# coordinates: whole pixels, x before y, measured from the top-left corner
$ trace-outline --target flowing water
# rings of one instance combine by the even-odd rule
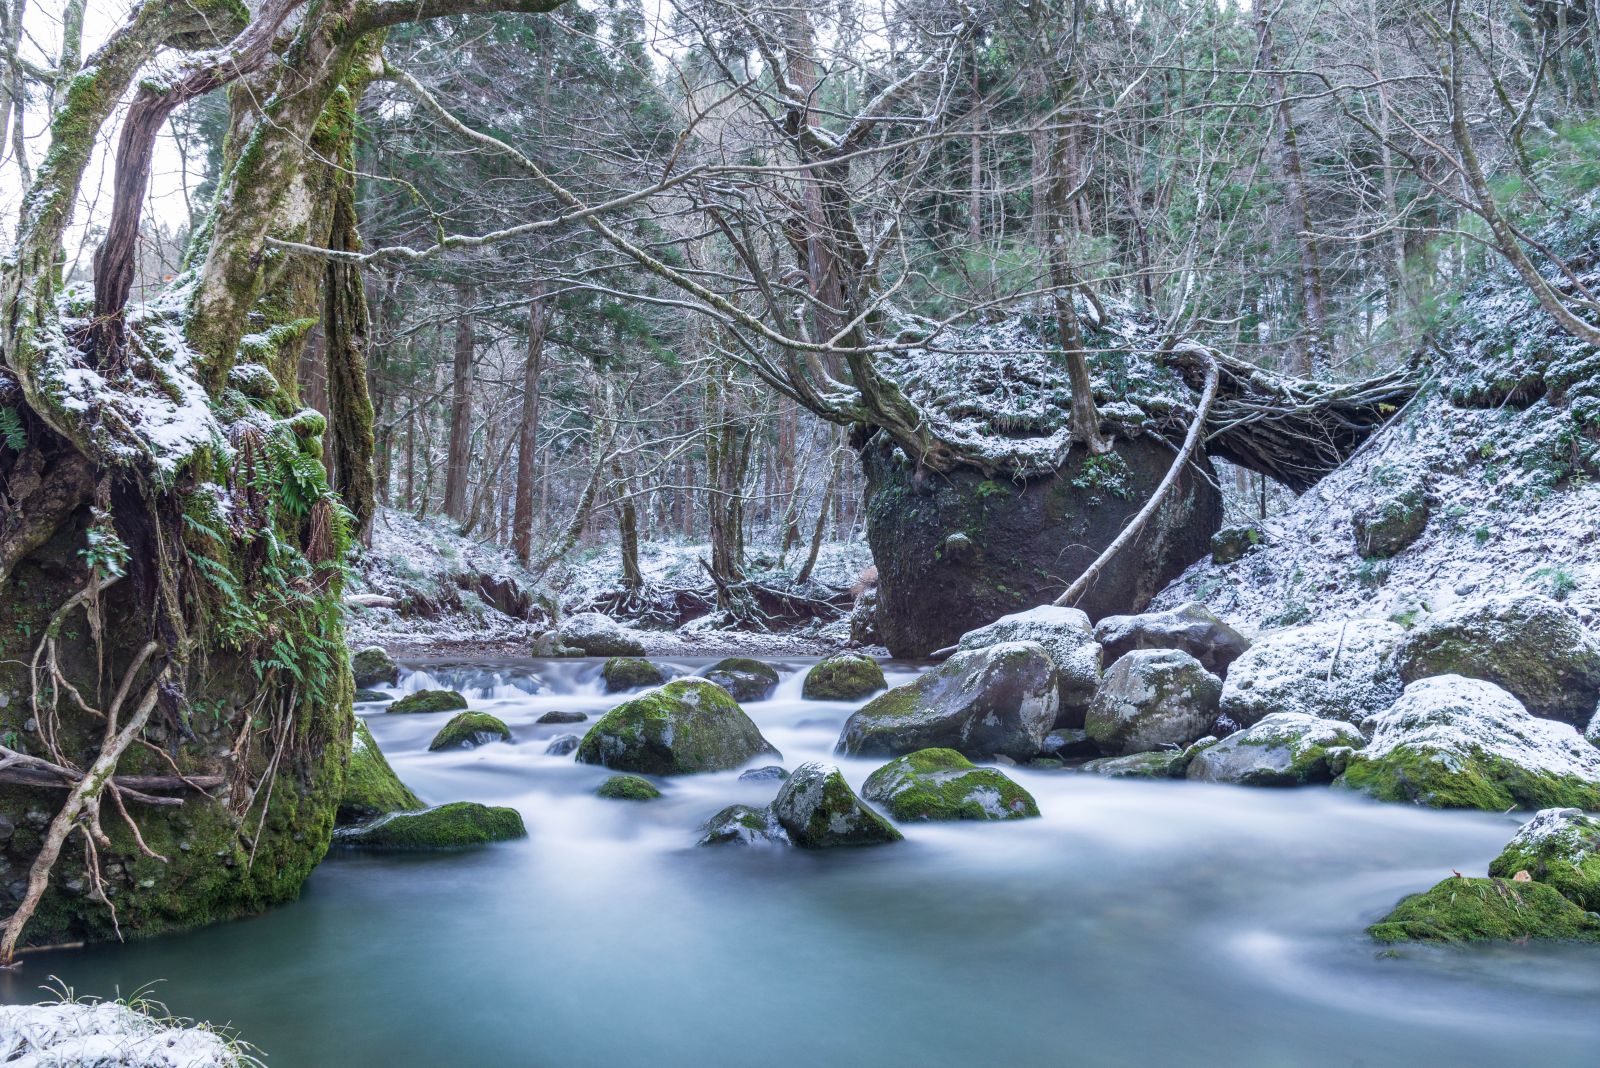
[[[1425,888],[1454,869],[1479,873],[1517,827],[1517,817],[1381,806],[1323,789],[1264,791],[1196,784],[1108,781],[1061,771],[1011,771],[1037,797],[1044,818],[1013,823],[909,826],[905,843],[867,850],[695,849],[696,827],[726,803],[767,803],[776,784],[738,782],[736,772],[666,780],[664,799],[644,804],[594,798],[605,771],[543,754],[548,738],[584,727],[534,725],[553,708],[598,713],[616,701],[599,693],[597,661],[520,662],[418,669],[399,688],[451,685],[509,724],[516,742],[431,754],[425,747],[447,715],[386,716],[378,705],[360,708],[396,771],[428,802],[470,799],[519,808],[531,837],[461,854],[391,855],[335,851],[309,881],[302,901],[259,918],[176,936],[31,958],[22,973],[0,978],[0,998],[29,1001],[50,974],[86,993],[109,995],[161,979],[154,993],[178,1013],[232,1024],[281,1066],[707,1066],[797,1063],[856,1065],[1589,1065],[1600,1063],[1600,950],[1558,944],[1380,951],[1361,931],[1406,892]],[[800,700],[801,660],[785,662],[778,694],[747,709],[790,766],[829,755],[852,704]],[[877,762],[839,760],[856,787]]]

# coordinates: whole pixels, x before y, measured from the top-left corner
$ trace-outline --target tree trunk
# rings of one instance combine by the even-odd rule
[[[544,342],[548,326],[548,311],[542,282],[536,282],[530,293],[527,348],[524,364],[522,401],[518,432],[518,461],[516,475],[514,512],[512,521],[514,550],[517,557],[525,566],[531,561],[534,523],[534,488],[537,477],[538,435],[541,400]]]
[[[458,523],[465,522],[472,422],[473,364],[475,345],[474,320],[475,288],[461,283],[457,288],[460,317],[456,325],[450,428],[449,432],[443,512]]]

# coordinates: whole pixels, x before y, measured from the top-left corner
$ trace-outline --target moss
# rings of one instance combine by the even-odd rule
[[[356,717],[351,752],[337,814],[337,823],[346,824],[394,812],[420,809],[424,807],[415,794],[400,781],[382,753],[364,721]]]
[[[704,677],[724,688],[739,702],[766,700],[775,690],[780,680],[778,672],[769,665],[750,658],[732,657],[720,661],[703,673]]]
[[[661,668],[642,658],[616,656],[606,660],[602,668],[602,675],[607,693],[660,685],[667,681],[665,673]]]
[[[500,719],[486,713],[468,711],[454,716],[436,735],[429,744],[429,751],[436,751],[448,748],[473,747],[496,741],[511,741],[511,732]]]
[[[1188,759],[1184,751],[1174,750],[1162,750],[1125,756],[1101,758],[1087,761],[1077,767],[1078,771],[1110,778],[1131,778],[1164,779],[1181,778],[1187,769]]]
[[[706,680],[692,677],[675,680],[631,699],[606,713],[591,727],[576,752],[576,761],[642,774],[669,775],[733,769],[759,755],[776,753],[746,714],[725,690]]]
[[[931,748],[907,754],[874,771],[863,784],[863,797],[884,806],[899,821],[954,820],[1007,820],[1039,816],[1037,804],[1028,792],[997,770],[977,767],[953,749]]]
[[[1509,879],[1524,871],[1534,880],[1552,887],[1581,908],[1593,913],[1600,913],[1600,819],[1580,813],[1565,813],[1564,827],[1531,843],[1515,838],[1489,866],[1489,875]]]
[[[468,703],[463,695],[458,692],[450,690],[430,690],[416,691],[395,701],[386,711],[390,714],[428,713],[462,710],[468,708]]]
[[[776,827],[769,812],[741,804],[734,804],[720,810],[703,825],[698,845],[705,846],[734,844],[749,845],[771,842],[781,842],[785,840],[781,829]]]
[[[1514,882],[1496,878],[1450,877],[1425,892],[1407,896],[1383,920],[1367,929],[1376,941],[1388,943],[1415,941],[1455,943],[1533,938],[1557,940],[1600,941],[1600,922],[1549,886],[1536,882]]]
[[[881,668],[873,658],[858,653],[843,653],[828,658],[815,665],[806,675],[802,689],[802,697],[812,700],[856,700],[884,688],[887,684]]]
[[[1357,753],[1335,785],[1363,792],[1381,801],[1415,803],[1437,808],[1473,808],[1488,811],[1566,807],[1600,809],[1600,786],[1574,777],[1534,771],[1478,751],[1466,760],[1400,745],[1377,759]]]
[[[648,801],[662,796],[660,790],[648,780],[635,775],[620,774],[611,776],[602,783],[596,791],[596,796],[607,799],[635,801]]]
[[[382,691],[367,689],[357,689],[352,699],[358,703],[387,702],[393,699],[388,693]]]
[[[357,848],[393,850],[418,850],[459,848],[526,837],[527,833],[520,815],[514,808],[492,807],[472,802],[454,802],[420,812],[393,814],[364,825],[339,831],[336,837],[337,844]]]
[[[878,845],[903,840],[903,835],[880,815],[863,804],[856,796],[837,768],[815,763],[807,763],[796,769],[780,790],[770,809],[796,845],[809,849]]]
[[[370,646],[355,652],[351,658],[351,667],[355,685],[364,688],[384,684],[395,684],[398,679],[398,667],[392,658],[382,647]]]

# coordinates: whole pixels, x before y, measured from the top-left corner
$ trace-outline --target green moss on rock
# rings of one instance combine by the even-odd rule
[[[400,781],[382,753],[363,719],[356,717],[350,756],[344,788],[338,804],[337,821],[342,825],[399,811],[416,810],[424,807],[414,793]]]
[[[885,844],[901,840],[903,835],[886,820],[859,800],[837,768],[817,762],[807,762],[795,770],[785,782],[771,806],[771,812],[796,846],[812,849]]]
[[[758,809],[742,804],[733,804],[719,811],[701,828],[701,836],[697,844],[703,846],[730,845],[779,845],[788,844],[787,834],[768,810]]]
[[[1547,885],[1539,882],[1517,882],[1496,878],[1471,878],[1451,876],[1425,892],[1407,896],[1383,920],[1367,929],[1376,941],[1388,943],[1416,941],[1454,943],[1535,938],[1557,940],[1600,941],[1600,921]]]
[[[586,734],[575,755],[577,762],[600,765],[623,771],[654,775],[688,774],[733,769],[761,755],[779,755],[727,691],[705,679],[690,677],[676,680],[632,698],[603,715]]]
[[[390,850],[420,850],[461,848],[526,837],[527,833],[520,814],[513,808],[491,807],[472,802],[454,802],[420,812],[392,814],[363,825],[339,830],[334,837],[338,844],[355,848]]]
[[[351,659],[351,667],[355,685],[361,688],[368,688],[384,684],[395,684],[398,679],[398,667],[393,659],[382,647],[370,646],[355,652]]]
[[[780,676],[775,668],[758,660],[742,657],[734,657],[721,660],[703,673],[703,677],[723,687],[738,701],[743,702],[764,700],[770,697],[779,684]]]
[[[1509,879],[1525,871],[1532,879],[1553,887],[1576,905],[1592,913],[1600,913],[1600,819],[1572,807],[1541,810],[1518,833],[1489,867],[1489,875]]]
[[[873,658],[857,653],[842,653],[825,659],[810,669],[803,682],[802,697],[811,700],[856,700],[885,688],[887,684],[881,668]]]
[[[667,681],[665,673],[661,668],[643,658],[615,656],[606,660],[602,668],[602,674],[606,693],[613,693],[646,687],[660,685]]]
[[[387,702],[393,699],[391,695],[382,691],[367,689],[358,689],[355,693],[353,698],[354,702],[359,703]]]
[[[607,799],[635,801],[647,801],[661,797],[661,791],[653,784],[644,778],[635,775],[619,774],[607,778],[596,790],[597,796]]]
[[[503,721],[486,713],[468,711],[454,716],[433,738],[428,747],[431,752],[448,748],[475,747],[497,741],[511,741],[511,733]]]
[[[944,748],[931,748],[907,754],[874,771],[863,784],[862,797],[885,807],[897,821],[969,820],[1010,820],[1039,816],[1039,810],[1033,796],[998,770],[978,767],[957,751]]]
[[[390,714],[430,713],[463,710],[469,706],[466,698],[458,692],[450,690],[420,690],[396,700],[386,711]]]

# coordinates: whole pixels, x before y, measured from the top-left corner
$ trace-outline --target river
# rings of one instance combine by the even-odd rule
[[[1326,789],[1271,791],[1198,784],[1107,781],[1063,771],[1009,770],[1037,798],[1044,817],[1010,824],[908,825],[906,842],[868,850],[695,849],[696,827],[725,804],[769,802],[775,783],[742,783],[731,773],[665,780],[663,799],[643,804],[594,798],[605,771],[544,754],[547,739],[577,727],[534,724],[553,708],[598,713],[618,700],[599,693],[598,661],[515,661],[457,667],[422,663],[398,689],[451,685],[509,724],[515,743],[431,754],[425,746],[448,715],[386,716],[378,705],[358,707],[397,772],[425,801],[476,800],[520,809],[530,838],[461,854],[393,855],[334,851],[309,881],[302,900],[258,918],[159,939],[30,957],[23,972],[0,977],[0,999],[29,1001],[52,974],[84,994],[111,995],[147,985],[177,1013],[232,1025],[280,1066],[734,1066],[807,1062],[847,1065],[1591,1065],[1600,1059],[1600,950],[1542,944],[1379,950],[1362,932],[1401,896],[1457,871],[1480,873],[1518,826],[1517,816],[1378,805]],[[804,659],[788,659],[778,694],[746,708],[790,766],[826,758],[853,704],[800,699]],[[856,787],[879,761],[836,759]],[[891,685],[911,679],[914,669],[891,667]],[[678,660],[686,672],[710,661]]]

